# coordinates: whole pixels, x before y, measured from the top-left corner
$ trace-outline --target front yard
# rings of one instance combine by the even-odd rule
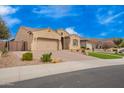
[[[33,55],[33,59],[30,61],[28,61],[22,60],[22,55],[27,52],[29,51],[15,51],[13,52],[9,52],[6,57],[1,57],[0,60],[0,68],[11,67],[19,66],[32,65],[36,65],[45,63],[41,61],[41,56],[45,53],[49,53],[49,50],[48,52],[44,51],[45,52],[41,51],[32,51]],[[74,61],[82,61],[95,59],[97,59],[89,56],[84,55],[81,53],[73,52],[64,50],[62,51],[51,51],[52,53],[52,57],[58,59],[62,60],[59,62]]]
[[[91,56],[103,59],[116,59],[123,58],[124,55],[122,54],[114,54],[108,53],[96,52],[89,52],[89,56]]]
[[[83,62],[87,60],[96,60],[97,58],[106,59],[118,59],[123,57],[124,55],[124,54],[115,54],[96,52],[91,52],[90,51],[89,56],[83,55],[82,53],[67,51],[52,51],[52,57],[55,58],[62,60],[59,62],[74,61],[81,61]],[[32,51],[33,55],[33,57],[31,61],[28,61],[22,60],[22,55],[26,52],[19,51],[15,51],[17,52],[10,52],[9,51],[8,56],[4,57],[1,57],[0,60],[0,68],[11,67],[19,66],[30,65],[36,65],[45,63],[43,61],[42,63],[41,56],[42,55],[46,52],[38,51]],[[94,57],[91,57],[92,56]]]

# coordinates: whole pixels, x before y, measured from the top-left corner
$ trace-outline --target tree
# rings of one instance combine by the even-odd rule
[[[117,47],[120,47],[120,45],[123,41],[123,39],[119,38],[114,39],[113,41]]]
[[[5,23],[2,19],[1,17],[0,19],[0,40],[8,39],[10,37],[10,33],[8,28],[7,27]]]
[[[118,46],[123,47],[124,47],[124,41]]]
[[[107,49],[115,47],[115,45],[113,41],[103,41],[102,43],[102,47],[106,52]]]

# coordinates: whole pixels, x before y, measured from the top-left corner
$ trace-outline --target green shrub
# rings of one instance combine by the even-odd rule
[[[117,48],[115,48],[111,49],[115,52],[118,51]]]
[[[85,53],[85,49],[82,49],[81,52],[84,53]]]
[[[6,56],[8,52],[7,48],[4,48],[0,50],[1,52],[1,56]]]
[[[33,54],[29,52],[25,53],[22,55],[22,60],[25,61],[31,61],[33,58]]]
[[[41,61],[46,62],[51,62],[52,60],[51,55],[52,57],[52,53],[46,53],[42,55],[41,60]]]
[[[86,49],[86,47],[85,46],[81,46],[81,49]]]

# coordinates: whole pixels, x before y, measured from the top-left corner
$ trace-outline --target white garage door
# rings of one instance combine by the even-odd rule
[[[44,50],[42,51],[51,50],[58,50],[58,40],[46,39],[41,39],[43,38],[39,39],[38,39],[36,47],[37,47],[37,50]]]

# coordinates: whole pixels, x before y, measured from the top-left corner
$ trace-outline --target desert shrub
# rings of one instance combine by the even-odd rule
[[[0,50],[1,52],[1,56],[6,56],[8,52],[8,49],[6,48],[4,48]]]
[[[124,52],[120,51],[118,52],[121,54]],[[115,54],[117,54],[116,52]]]
[[[52,53],[46,53],[42,55],[41,60],[41,61],[46,62],[51,62],[52,60],[51,55],[52,57]]]
[[[33,54],[29,52],[25,53],[22,55],[22,60],[25,61],[29,61],[33,60]]]
[[[85,53],[85,49],[82,49],[81,52],[84,53]]]
[[[86,50],[90,50],[90,48],[86,48]]]
[[[112,51],[115,52],[116,55],[118,53],[118,49],[117,48],[113,48]]]
[[[80,49],[76,50],[78,52],[81,50],[78,50]]]
[[[86,49],[86,47],[85,46],[81,46],[81,49]]]
[[[111,49],[115,52],[116,50],[117,52],[117,48],[116,48]]]

